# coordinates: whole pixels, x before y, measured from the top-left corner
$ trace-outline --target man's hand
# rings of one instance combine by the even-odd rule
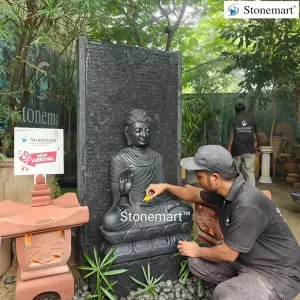
[[[196,258],[199,257],[199,248],[200,248],[198,244],[194,242],[180,241],[178,243],[177,249],[178,248],[181,255],[185,256],[192,257]]]
[[[257,147],[256,151],[256,155],[260,155],[261,153],[261,148],[259,147]]]
[[[146,193],[146,195],[153,199],[161,194],[166,190],[167,186],[167,184],[152,184],[147,188]]]

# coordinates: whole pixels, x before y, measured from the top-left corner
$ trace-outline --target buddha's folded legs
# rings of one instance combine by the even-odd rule
[[[167,203],[161,204],[154,208],[154,207],[135,209],[128,205],[127,207],[121,206],[117,206],[109,210],[105,216],[103,224],[100,229],[105,239],[111,244],[127,243],[130,242],[155,238],[188,232],[192,225],[192,215],[193,211],[191,206],[187,204],[183,204],[178,201],[174,201],[169,207]]]
[[[191,206],[187,204],[182,204],[181,202],[181,205],[175,207],[170,210],[169,211],[168,213],[173,215],[180,216],[180,221],[183,222],[187,222],[191,221],[192,216],[193,212],[193,210]]]
[[[108,231],[109,232],[117,232],[126,230],[137,227],[135,226],[135,221],[128,219],[130,218],[123,217],[129,214],[133,214],[134,212],[132,208],[128,205],[127,207],[123,206],[116,206],[112,208],[106,213],[104,217],[103,226],[104,230]]]

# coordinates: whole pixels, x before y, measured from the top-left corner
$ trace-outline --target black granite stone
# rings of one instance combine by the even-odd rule
[[[100,249],[100,253],[104,256],[113,248],[115,249],[115,254],[117,257],[114,262],[118,264],[124,262],[128,262],[141,259],[148,258],[165,254],[177,252],[178,251],[177,246],[179,240],[191,241],[192,239],[189,234],[185,233],[170,236],[157,238],[148,240],[144,240],[136,242],[131,243],[127,243],[115,245],[109,245],[108,243],[104,243]]]
[[[77,237],[81,249],[86,249],[95,245],[100,246],[104,241],[99,229],[103,221],[104,215],[112,205],[110,186],[109,169],[111,156],[127,146],[124,134],[124,121],[132,109],[145,109],[152,119],[152,133],[150,147],[163,156],[167,181],[172,184],[181,184],[179,160],[181,153],[181,57],[180,53],[166,52],[119,45],[106,45],[80,37],[77,43],[79,100],[78,107],[78,194],[81,205],[88,205],[90,213],[90,222],[79,228]]]

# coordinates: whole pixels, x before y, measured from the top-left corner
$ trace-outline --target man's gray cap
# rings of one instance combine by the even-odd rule
[[[232,157],[230,153],[223,147],[219,145],[206,145],[204,146],[200,146],[197,151],[195,157],[190,157],[181,159],[180,163],[182,168],[189,170],[200,171],[207,171],[216,173],[221,174],[232,174],[235,170],[234,166],[234,162]]]

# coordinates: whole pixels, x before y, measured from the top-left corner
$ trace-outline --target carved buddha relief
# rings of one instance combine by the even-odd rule
[[[111,244],[118,244],[150,239],[187,232],[191,228],[192,209],[189,205],[172,198],[166,193],[150,201],[145,201],[145,192],[148,186],[153,183],[165,183],[166,179],[163,159],[162,155],[158,153],[149,147],[151,133],[151,119],[145,111],[134,109],[129,115],[126,121],[124,132],[127,139],[128,147],[120,151],[111,158],[110,171],[110,185],[112,196],[112,206],[105,215],[103,224],[100,228],[102,233],[107,241]]]

